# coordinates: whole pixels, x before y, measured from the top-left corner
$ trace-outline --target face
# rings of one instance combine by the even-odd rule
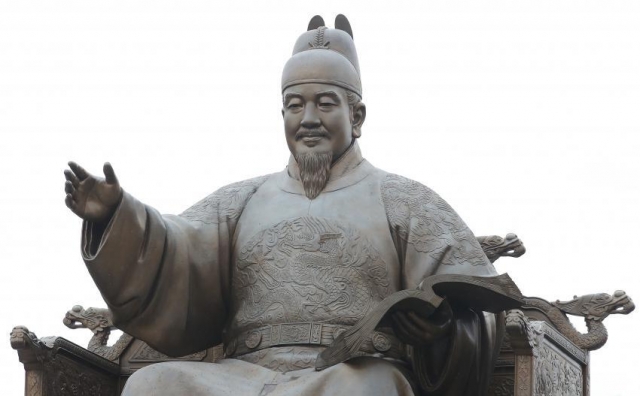
[[[332,152],[334,161],[342,155],[350,145],[353,139],[359,136],[359,129],[364,119],[364,107],[362,103],[353,107],[349,105],[346,91],[339,87],[327,84],[300,84],[286,89],[284,93],[283,110],[285,133],[289,150],[295,155],[311,152],[323,153]]]

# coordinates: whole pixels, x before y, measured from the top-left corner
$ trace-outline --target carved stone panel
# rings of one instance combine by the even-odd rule
[[[539,346],[534,368],[535,372],[535,396],[547,396],[551,395],[574,396],[583,396],[583,382],[582,367],[572,359],[549,342],[545,342]]]
[[[495,396],[514,396],[515,381],[512,376],[494,376],[489,386],[488,395]]]
[[[116,394],[116,385],[117,381],[112,377],[102,374],[61,355],[58,355],[44,365],[45,372],[44,391],[45,396],[98,395],[103,396]]]

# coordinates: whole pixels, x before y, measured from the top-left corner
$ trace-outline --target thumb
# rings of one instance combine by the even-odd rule
[[[103,172],[105,176],[106,182],[109,184],[118,184],[118,180],[113,169],[112,165],[108,162],[106,162],[103,167]]]

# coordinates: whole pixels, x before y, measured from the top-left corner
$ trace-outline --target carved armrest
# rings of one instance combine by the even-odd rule
[[[23,326],[17,326],[11,331],[10,342],[13,349],[17,350],[20,360],[23,364],[26,372],[25,389],[25,395],[32,396],[77,394],[81,395],[112,396],[117,395],[119,390],[119,366],[61,337],[47,337],[40,339],[33,333]]]
[[[573,300],[549,302],[539,297],[525,297],[522,310],[528,318],[546,322],[550,324],[578,347],[588,351],[595,350],[602,347],[607,342],[608,334],[603,322],[610,314],[628,314],[635,309],[635,305],[629,296],[622,290],[618,290],[611,295],[604,293],[592,294],[579,297],[575,296]],[[580,316],[584,318],[588,330],[586,334],[578,332],[568,319],[567,315]]]
[[[575,297],[571,300],[550,302],[536,297],[525,297],[523,308],[516,310],[512,310],[507,313],[505,322],[506,332],[489,390],[488,395],[493,396],[515,394],[524,396],[543,395],[556,395],[589,396],[589,352],[603,346],[607,340],[607,331],[602,322],[609,314],[627,314],[633,311],[636,306],[624,291],[617,291],[612,295],[604,293]],[[582,316],[586,321],[588,332],[584,334],[576,331],[566,315]]]

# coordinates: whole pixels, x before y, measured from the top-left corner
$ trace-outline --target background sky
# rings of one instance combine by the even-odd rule
[[[62,323],[63,314],[74,305],[105,307],[79,255],[81,221],[65,208],[63,170],[70,159],[99,174],[104,161],[111,161],[124,189],[164,213],[178,213],[224,184],[284,169],[288,158],[281,119],[280,74],[296,39],[313,15],[321,14],[331,27],[338,12],[350,18],[360,59],[367,115],[360,144],[364,155],[374,166],[418,180],[438,192],[454,207],[476,235],[517,233],[529,250],[522,258],[497,261],[498,272],[509,272],[525,295],[564,300],[576,295],[623,290],[640,300],[638,251],[640,246],[640,3],[632,1],[512,1],[352,2],[206,2],[128,1],[0,2],[0,333],[0,395],[22,395],[24,371],[9,343],[9,333],[15,325],[25,325],[39,336],[59,335],[85,346],[91,332],[67,329]],[[627,316],[612,316],[605,321],[611,338],[603,349],[592,353],[591,387],[593,396],[636,395],[639,311]]]

